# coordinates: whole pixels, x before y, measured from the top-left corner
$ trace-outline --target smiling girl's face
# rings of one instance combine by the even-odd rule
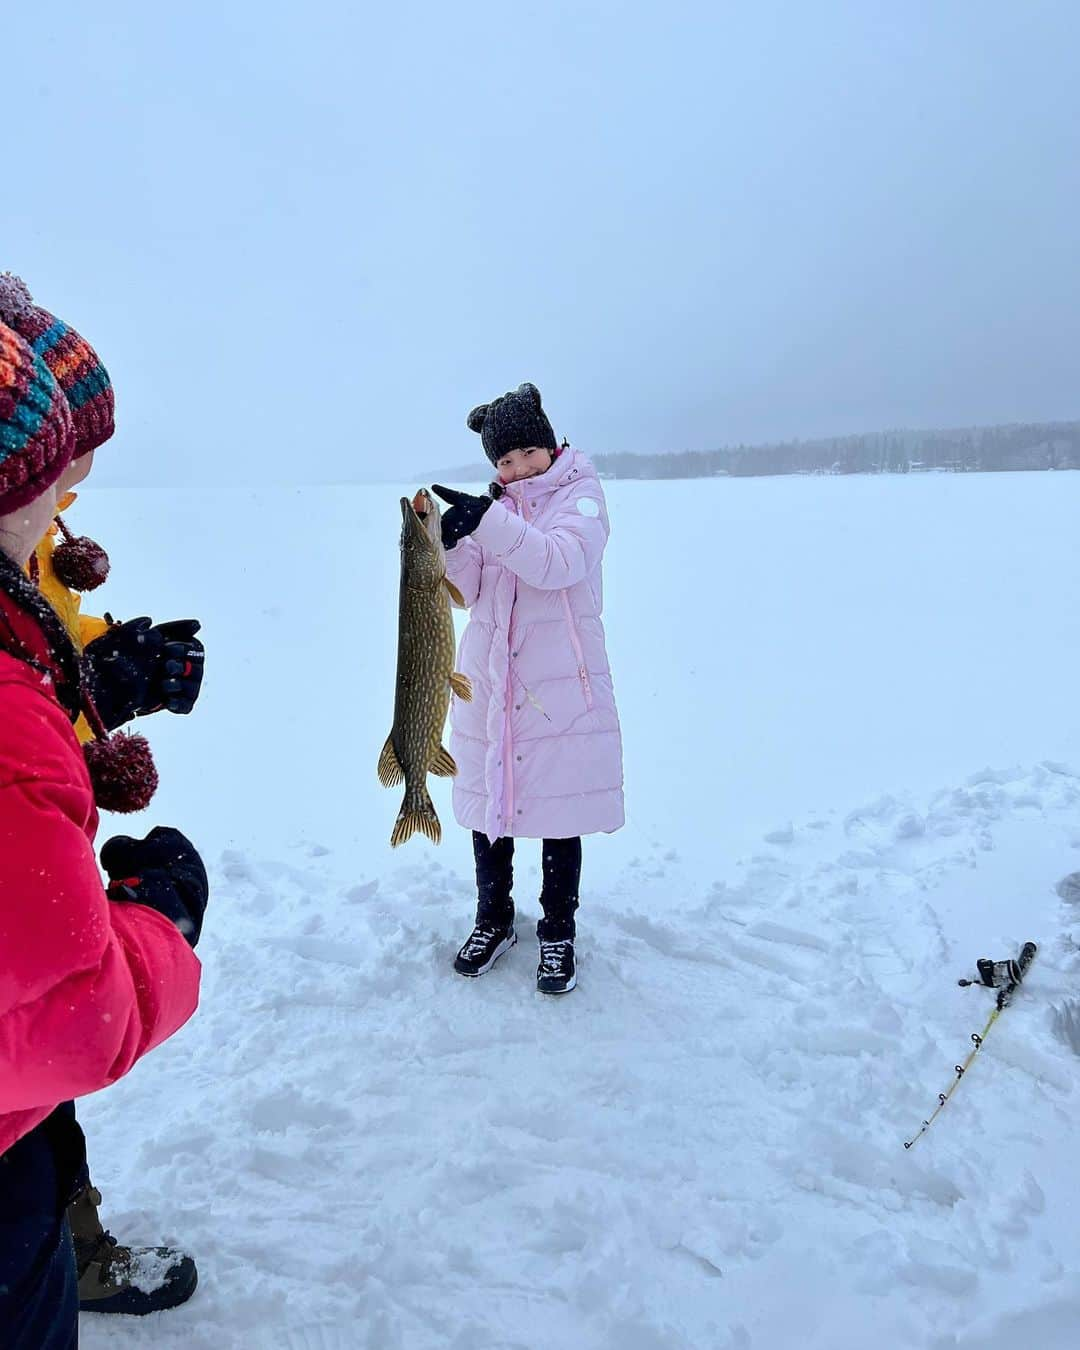
[[[496,464],[501,480],[505,483],[526,479],[546,472],[553,462],[552,451],[542,447],[531,447],[512,451],[501,457]]]

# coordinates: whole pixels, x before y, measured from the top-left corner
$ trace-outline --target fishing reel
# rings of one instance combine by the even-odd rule
[[[979,958],[976,963],[979,978],[973,979],[962,978],[957,982],[962,988],[978,984],[991,989],[1011,990],[1020,985],[1036,952],[1035,943],[1024,943],[1019,957],[996,961],[988,958]]]
[[[1014,959],[995,961],[985,958],[979,958],[976,963],[978,972],[978,979],[969,979],[961,978],[957,983],[962,987],[968,987],[975,984],[980,984],[989,988],[999,988],[1006,987],[1010,984],[1019,984],[1022,980],[1022,974],[1018,961]]]

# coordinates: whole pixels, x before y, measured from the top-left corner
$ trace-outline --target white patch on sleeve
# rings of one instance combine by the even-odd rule
[[[585,497],[582,497],[577,500],[576,506],[580,514],[590,518],[597,518],[600,514],[600,505],[597,500]]]

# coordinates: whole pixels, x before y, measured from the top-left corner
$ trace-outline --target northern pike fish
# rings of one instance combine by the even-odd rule
[[[455,641],[450,599],[464,605],[461,595],[446,575],[445,554],[441,540],[439,507],[426,490],[420,490],[412,500],[401,498],[402,528],[397,667],[393,724],[378,761],[378,776],[384,787],[405,783],[405,795],[390,840],[395,848],[418,830],[435,843],[442,841],[441,825],[427,789],[427,773],[448,777],[457,774],[457,766],[441,741],[452,692],[469,702],[473,694],[468,678],[454,671]]]

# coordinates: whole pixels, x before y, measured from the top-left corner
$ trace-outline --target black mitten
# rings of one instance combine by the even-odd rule
[[[492,497],[487,495],[478,496],[443,487],[435,484],[431,489],[451,507],[441,518],[441,534],[444,548],[453,548],[460,539],[473,533],[485,513],[493,503]]]
[[[181,832],[169,827],[156,827],[142,840],[120,835],[109,839],[101,849],[101,865],[111,881],[106,892],[113,901],[144,904],[173,921],[193,948],[198,942],[209,893],[208,878],[201,858],[194,846]]]

